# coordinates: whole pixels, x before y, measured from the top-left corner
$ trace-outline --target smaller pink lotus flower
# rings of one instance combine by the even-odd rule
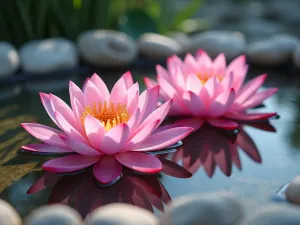
[[[144,152],[159,150],[174,144],[188,135],[193,129],[188,127],[161,127],[157,129],[166,116],[172,104],[172,99],[157,108],[159,92],[159,86],[148,89],[139,95],[139,83],[134,83],[131,75],[128,71],[115,84],[110,92],[101,78],[96,74],[87,79],[82,90],[71,81],[69,86],[71,109],[63,100],[52,94],[40,93],[41,100],[45,109],[52,120],[61,130],[35,123],[23,123],[22,126],[32,135],[44,143],[40,144],[31,144],[21,147],[26,150],[38,152],[63,153],[74,153],[69,155],[47,161],[42,167],[46,171],[58,173],[62,173],[78,171],[93,165],[94,176],[102,183],[109,183],[121,175],[122,166],[144,173],[157,173],[163,168],[159,159]]]
[[[163,102],[173,99],[173,103],[168,115],[170,116],[189,117],[178,122],[178,124],[183,124],[187,126],[192,126],[196,131],[205,121],[214,126],[230,129],[234,129],[239,126],[235,121],[244,120],[260,120],[269,118],[277,114],[275,113],[247,113],[246,110],[258,106],[265,100],[277,92],[278,88],[271,88],[261,91],[257,91],[263,84],[267,76],[266,74],[256,77],[243,85],[247,72],[247,66],[245,63],[245,56],[241,56],[232,61],[227,67],[224,54],[218,55],[214,61],[208,56],[206,52],[199,50],[194,58],[191,54],[187,54],[183,61],[175,55],[169,58],[167,62],[167,70],[157,64],[157,82],[147,77],[143,80],[148,88],[160,85],[160,97]]]

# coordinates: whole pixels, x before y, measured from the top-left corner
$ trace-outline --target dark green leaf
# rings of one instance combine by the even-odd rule
[[[119,30],[126,33],[132,37],[136,39],[142,34],[148,32],[157,32],[157,29],[156,24],[152,17],[151,17],[144,11],[140,9],[135,9],[137,10],[132,10],[127,12],[122,16],[119,18],[118,22],[118,26]]]

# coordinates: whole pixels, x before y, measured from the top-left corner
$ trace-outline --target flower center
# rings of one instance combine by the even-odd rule
[[[126,105],[123,105],[119,103],[116,105],[113,103],[107,104],[105,101],[104,104],[100,103],[95,103],[91,105],[86,106],[83,113],[81,117],[82,122],[84,122],[85,116],[90,115],[101,121],[106,129],[106,130],[110,130],[113,127],[119,124],[124,123],[128,121],[130,117],[127,110]]]
[[[223,78],[221,76],[215,75],[210,76],[208,73],[197,73],[196,76],[198,77],[202,84],[205,84],[212,76],[216,77],[219,82],[221,82]]]

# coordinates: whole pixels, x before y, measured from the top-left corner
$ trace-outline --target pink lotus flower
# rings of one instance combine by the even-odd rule
[[[194,58],[191,54],[187,54],[183,62],[178,56],[171,56],[167,62],[167,70],[157,64],[157,82],[149,78],[145,77],[144,81],[148,88],[154,87],[158,84],[160,87],[160,97],[163,102],[173,98],[173,103],[168,115],[173,116],[190,117],[177,122],[186,125],[191,126],[197,130],[205,121],[214,126],[230,129],[235,129],[238,125],[234,120],[260,120],[270,118],[277,113],[255,113],[247,114],[246,110],[254,107],[260,105],[263,101],[277,92],[277,88],[270,88],[262,91],[258,91],[264,82],[267,76],[266,74],[256,77],[243,85],[247,72],[247,66],[245,63],[245,56],[241,56],[232,61],[227,67],[224,54],[218,55],[214,61],[208,56],[206,52],[199,50]]]
[[[145,152],[158,150],[174,144],[188,135],[193,129],[188,127],[161,127],[156,130],[166,116],[173,101],[169,100],[157,109],[157,104],[159,93],[159,86],[144,91],[140,96],[138,83],[133,83],[132,75],[128,71],[117,81],[110,94],[107,87],[100,77],[96,74],[86,80],[83,91],[71,81],[69,85],[71,108],[62,100],[53,94],[40,93],[41,100],[45,109],[50,117],[60,130],[36,123],[23,123],[22,126],[32,135],[44,143],[40,144],[31,144],[21,147],[26,150],[38,152],[65,153],[76,153],[47,161],[42,167],[45,171],[60,173],[79,171],[92,165],[94,175],[101,183],[109,183],[117,178],[121,174],[122,165],[129,168],[140,172],[151,173],[159,172],[162,168],[160,160],[154,156],[145,153]]]

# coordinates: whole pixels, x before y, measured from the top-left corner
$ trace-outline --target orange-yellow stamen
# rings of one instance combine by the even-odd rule
[[[101,121],[106,129],[106,130],[110,130],[113,127],[119,124],[124,123],[128,121],[130,117],[128,112],[126,106],[119,103],[116,106],[113,102],[108,105],[105,101],[104,104],[100,103],[95,103],[91,105],[86,106],[84,111],[81,117],[83,123],[85,118],[88,115],[90,115]]]
[[[213,76],[210,76],[206,73],[198,73],[196,74],[199,79],[200,80],[202,84],[204,84]],[[222,77],[217,75],[212,75],[216,77],[219,82],[221,82],[223,78]]]

